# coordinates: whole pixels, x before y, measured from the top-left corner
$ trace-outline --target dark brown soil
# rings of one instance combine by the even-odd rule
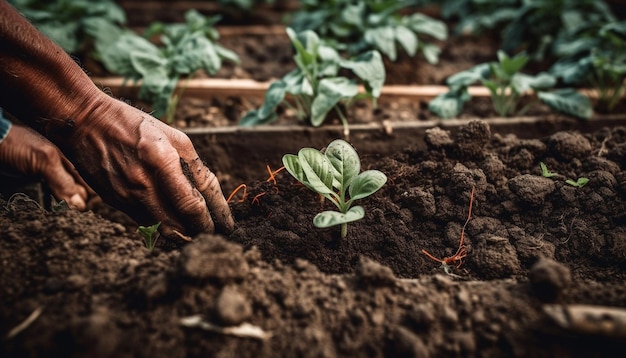
[[[238,227],[231,236],[200,235],[188,244],[159,242],[153,252],[146,251],[138,235],[125,228],[128,222],[113,223],[92,212],[47,212],[22,195],[0,203],[0,281],[0,356],[129,357],[380,357],[384,356],[535,357],[575,357],[622,356],[626,343],[626,229],[624,225],[626,186],[626,127],[608,128],[588,135],[569,130],[531,140],[492,133],[486,122],[474,121],[452,133],[436,127],[415,142],[426,142],[426,149],[411,147],[390,156],[363,156],[363,169],[376,168],[387,174],[389,180],[378,193],[361,201],[367,217],[349,225],[348,238],[340,240],[338,228],[320,230],[312,226],[313,214],[330,207],[284,172],[278,173],[276,186],[261,173],[248,181],[248,196],[243,202],[231,201]],[[441,264],[426,257],[422,249],[439,258],[452,256],[457,250],[467,216],[471,190],[475,189],[472,216],[463,232],[467,254],[459,268],[449,265],[447,275]],[[245,323],[258,327],[254,337],[239,337],[220,330]],[[198,314],[213,330],[183,326],[181,319]],[[565,183],[565,179],[589,178],[590,182],[580,189]],[[9,333],[35,311],[41,314],[17,333]],[[548,178],[541,177],[540,161],[559,176]]]

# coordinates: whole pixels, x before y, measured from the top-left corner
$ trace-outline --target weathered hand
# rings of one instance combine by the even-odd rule
[[[186,235],[193,235],[200,232],[213,232],[216,224],[219,231],[230,232],[234,226],[232,215],[216,177],[202,162],[188,137],[183,133],[167,125],[134,107],[103,94],[104,98],[95,109],[88,111],[89,115],[76,127],[64,146],[64,151],[72,160],[86,179],[105,201],[124,211],[143,225],[151,225],[161,221],[160,232],[167,237],[178,236],[176,232]]]
[[[7,136],[0,144],[0,162],[4,168],[10,168],[21,174],[42,178],[46,181],[52,193],[57,200],[65,200],[71,208],[85,210],[89,189],[72,164],[60,151],[57,147],[34,130],[17,125],[13,125]]]

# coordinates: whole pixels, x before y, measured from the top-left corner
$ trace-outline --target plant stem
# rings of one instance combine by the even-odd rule
[[[341,238],[344,239],[346,238],[347,234],[347,223],[342,223],[341,226]]]

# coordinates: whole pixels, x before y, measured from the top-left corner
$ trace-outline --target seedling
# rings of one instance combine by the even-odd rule
[[[559,174],[555,173],[552,172],[548,169],[546,164],[542,162],[540,162],[541,172],[542,172],[542,176],[546,178],[550,178],[555,176]]]
[[[145,245],[148,250],[151,251],[153,250],[159,237],[158,229],[161,223],[162,222],[157,222],[159,223],[149,226],[139,226],[136,231],[138,233],[142,236]]]
[[[323,43],[314,31],[306,31],[298,34],[288,27],[287,32],[296,51],[294,58],[297,68],[287,74],[281,79],[270,84],[265,96],[264,102],[259,109],[249,111],[241,120],[239,124],[245,126],[265,124],[275,121],[278,117],[276,113],[277,107],[282,104],[296,110],[298,119],[308,123],[315,127],[320,126],[332,110],[336,112],[344,126],[346,135],[348,135],[348,124],[346,116],[343,112],[340,105],[348,106],[355,100],[362,98],[371,98],[375,106],[385,79],[385,68],[380,54],[376,51],[370,51],[350,59],[343,59],[335,49]],[[366,92],[359,94],[358,81],[338,75],[342,69],[349,70],[363,82]],[[288,99],[286,95],[291,95],[293,102]]]
[[[522,114],[534,103],[532,102],[520,109],[519,104],[522,98],[534,92],[538,98],[554,110],[582,119],[589,119],[593,113],[589,98],[572,89],[567,88],[552,90],[556,85],[556,78],[548,73],[543,72],[533,76],[520,72],[530,59],[523,52],[511,58],[504,51],[498,51],[498,61],[480,64],[465,71],[460,72],[448,78],[447,81],[450,91],[438,96],[429,103],[429,109],[438,116],[442,118],[451,118],[460,114],[465,103],[471,99],[467,88],[478,81],[489,90],[495,110],[500,116],[505,117]]]
[[[589,179],[584,177],[580,177],[582,178],[578,178],[575,182],[573,179],[567,179],[565,182],[570,185],[575,187],[580,188],[587,184],[589,181]]]
[[[474,197],[475,187],[473,187],[470,196],[470,201],[469,205],[468,216],[465,223],[462,228],[459,242],[459,246],[455,254],[451,256],[440,259],[432,255],[424,249],[422,249],[422,253],[432,260],[441,263],[443,269],[445,273],[451,276],[457,276],[451,272],[451,266],[455,264],[457,269],[462,265],[462,259],[466,257],[467,253],[464,241],[464,235],[465,229],[467,225],[471,218],[472,212],[472,208]]]
[[[311,148],[301,148],[297,155],[287,154],[283,156],[282,161],[287,171],[305,186],[333,203],[340,211],[324,211],[316,215],[313,220],[313,224],[317,227],[322,228],[341,225],[341,239],[345,238],[347,234],[347,224],[362,219],[366,213],[362,206],[351,206],[355,201],[366,197],[376,192],[385,184],[387,177],[381,172],[377,170],[368,170],[360,172],[361,166],[359,157],[355,149],[348,143],[340,138],[330,143],[324,152]]]

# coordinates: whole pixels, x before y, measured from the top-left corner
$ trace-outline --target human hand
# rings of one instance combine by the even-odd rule
[[[13,125],[5,139],[0,144],[0,163],[5,167],[16,171],[21,174],[41,178],[46,181],[54,197],[58,200],[65,200],[69,207],[80,210],[85,210],[86,202],[90,189],[67,158],[63,155],[57,147],[38,133],[31,129],[17,125]]]
[[[161,221],[159,230],[165,237],[190,236],[202,232],[214,232],[216,224],[218,230],[228,233],[234,229],[234,220],[217,179],[199,157],[190,140],[184,133],[169,126],[140,110],[101,93],[97,107],[85,111],[85,118],[78,119],[70,137],[64,140],[63,150],[102,199],[131,216],[141,225],[151,225]]]

